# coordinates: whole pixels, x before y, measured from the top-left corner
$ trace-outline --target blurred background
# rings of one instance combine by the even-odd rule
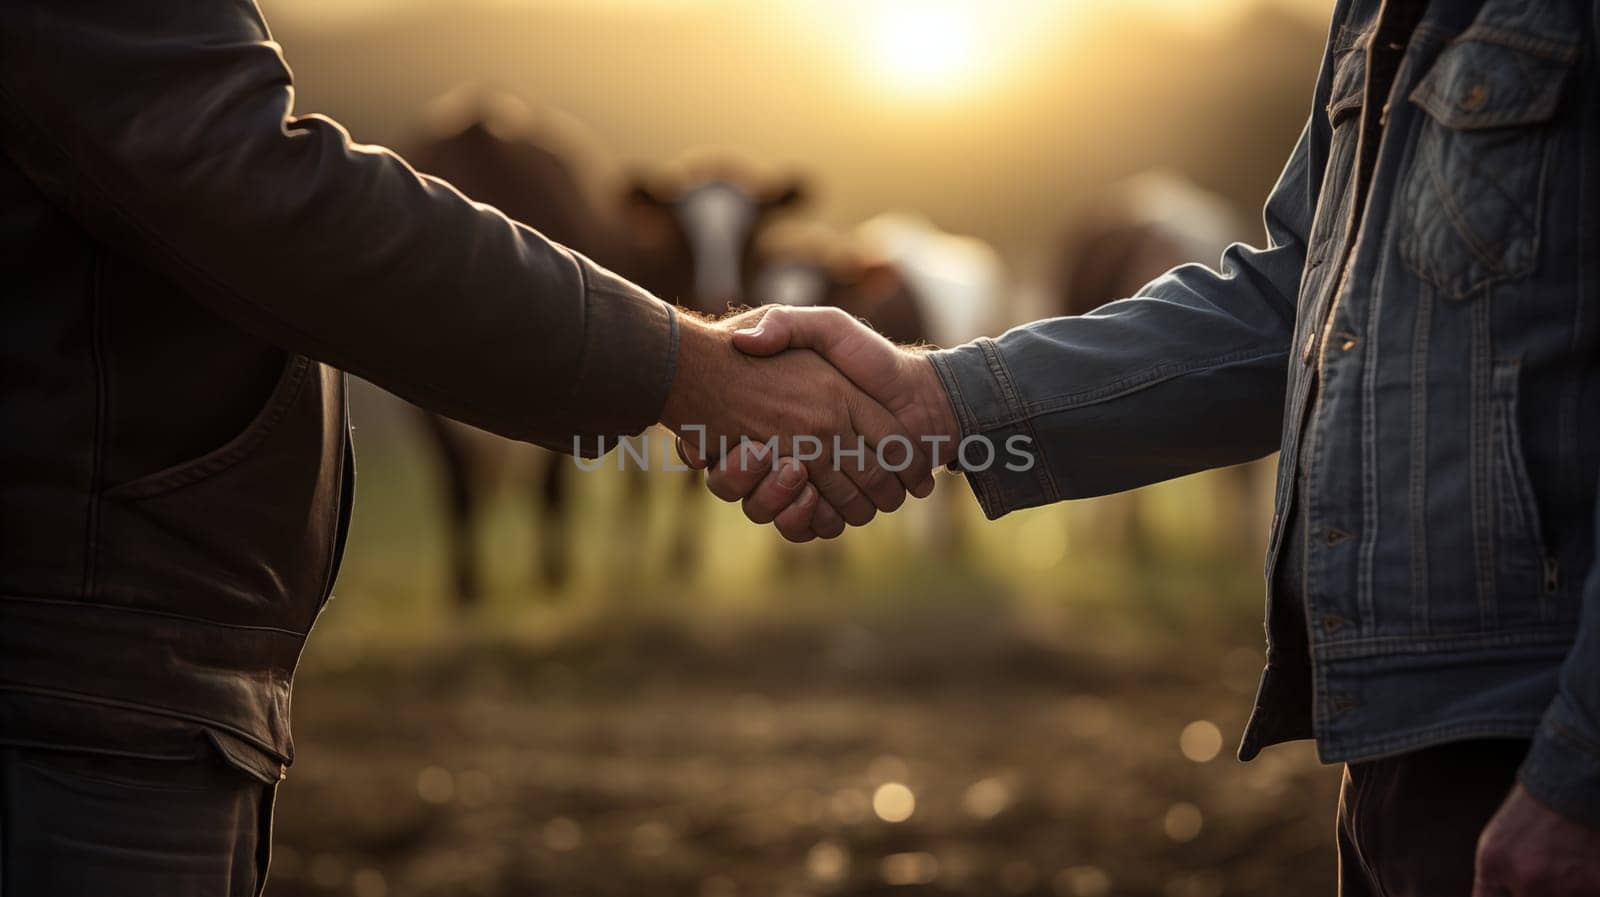
[[[1111,497],[983,519],[964,482],[944,476],[935,495],[836,543],[789,547],[660,462],[665,439],[643,439],[656,471],[578,471],[571,461],[439,421],[359,383],[353,408],[362,477],[343,575],[302,664],[295,704],[298,761],[280,793],[271,895],[678,895],[710,897],[897,894],[1214,897],[1332,892],[1335,770],[1319,766],[1307,744],[1272,749],[1248,766],[1232,759],[1263,661],[1261,565],[1270,510],[1272,459]],[[414,163],[691,308],[777,302],[839,304],[901,341],[951,345],[1039,317],[1090,310],[1184,261],[1214,262],[1228,241],[1261,242],[1260,206],[1304,122],[1330,10],[1310,0],[261,0],[297,80],[297,111],[331,114],[362,141],[395,147]]]

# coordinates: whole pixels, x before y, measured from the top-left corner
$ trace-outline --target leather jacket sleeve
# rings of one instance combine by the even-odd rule
[[[572,439],[635,433],[656,420],[673,377],[677,322],[671,307],[588,260],[410,167],[387,149],[354,143],[337,123],[317,115],[294,115],[291,73],[253,3],[236,0],[0,0],[0,147],[47,195],[111,250],[137,259],[236,324],[283,347],[356,374],[426,407],[501,434],[571,451]]]

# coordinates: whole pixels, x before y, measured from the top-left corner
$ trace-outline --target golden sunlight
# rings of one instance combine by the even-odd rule
[[[977,23],[984,4],[976,2],[920,2],[907,1],[874,4],[871,29],[873,50],[884,75],[897,86],[919,92],[947,93],[969,84],[978,73],[979,52]]]

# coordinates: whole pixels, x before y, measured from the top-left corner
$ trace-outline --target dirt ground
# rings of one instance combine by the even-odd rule
[[[624,895],[628,897],[781,897],[897,894],[1209,897],[1333,893],[1332,814],[1339,776],[1302,744],[1273,749],[1249,765],[1232,759],[1260,661],[1248,634],[1231,646],[1203,635],[1131,642],[1090,630],[1048,639],[1015,615],[970,608],[880,619],[689,626],[664,620],[611,623],[538,646],[490,627],[422,647],[351,651],[337,637],[308,660],[294,698],[299,758],[280,794],[271,896],[466,897],[476,895]]]

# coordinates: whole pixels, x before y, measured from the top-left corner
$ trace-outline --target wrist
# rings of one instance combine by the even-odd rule
[[[912,387],[912,400],[905,413],[906,423],[923,436],[943,437],[953,444],[961,440],[960,426],[948,393],[928,353],[906,353],[905,361]]]
[[[728,335],[719,327],[691,314],[680,311],[680,329],[678,345],[678,356],[673,379],[661,412],[660,423],[680,436],[685,426],[704,425],[716,378],[712,375],[721,356],[733,350]]]

